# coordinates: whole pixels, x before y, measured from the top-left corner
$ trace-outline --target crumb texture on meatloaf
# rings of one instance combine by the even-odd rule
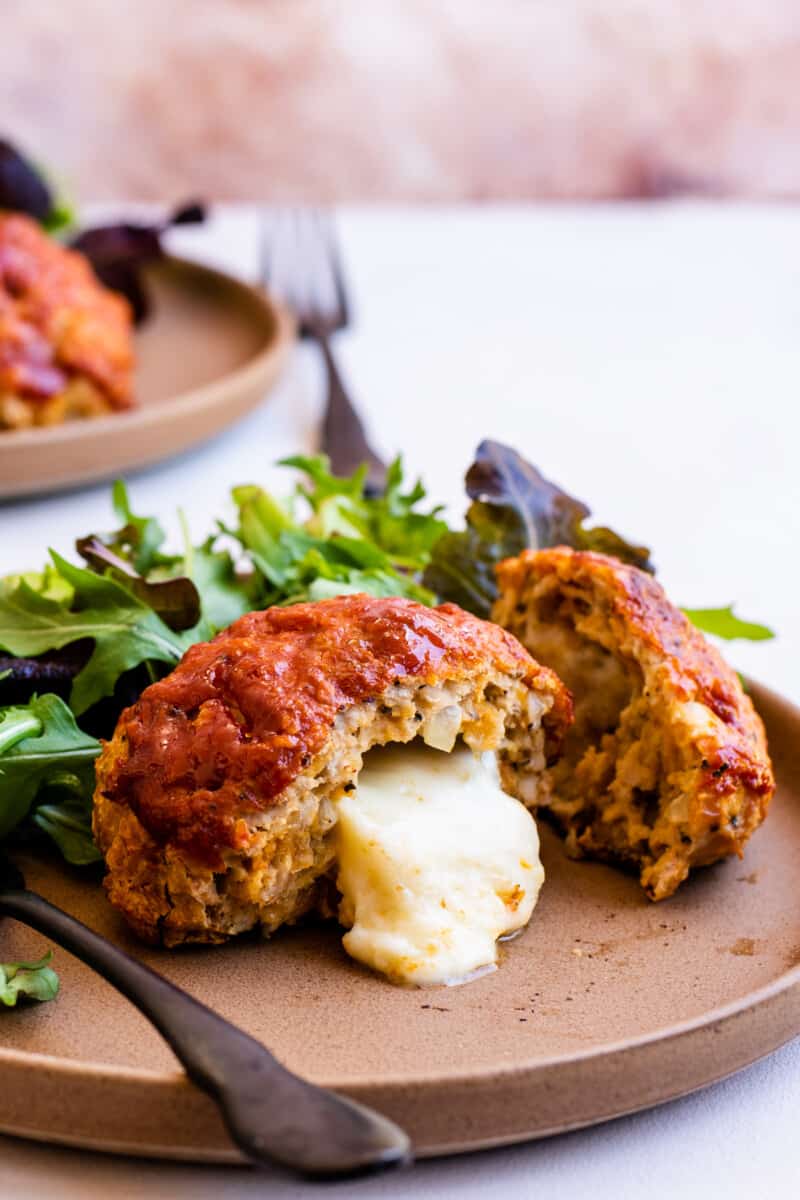
[[[26,215],[0,212],[0,430],[56,424],[68,419],[87,417],[130,407],[133,402],[133,356],[131,311],[126,300],[101,285],[84,255],[61,246]]]
[[[572,714],[570,697],[554,673],[534,662],[510,634],[449,604],[433,609],[405,599],[352,595],[248,614],[210,642],[193,646],[170,676],[150,686],[120,718],[115,734],[98,761],[93,829],[108,864],[108,895],[141,937],[169,945],[184,941],[218,941],[260,924],[266,933],[316,907],[326,908],[334,859],[335,801],[356,781],[364,756],[373,746],[421,738],[445,750],[459,737],[476,752],[496,750],[504,788],[532,806],[538,802],[546,765],[557,756]]]
[[[516,635],[531,654],[557,671],[573,694],[576,715],[561,760],[551,768],[551,791],[543,806],[565,834],[572,853],[634,865],[649,896],[657,900],[670,896],[693,868],[737,854],[766,815],[774,784],[763,725],[734,671],[646,573],[607,556],[559,547],[508,559],[497,569],[500,593],[492,618]]]

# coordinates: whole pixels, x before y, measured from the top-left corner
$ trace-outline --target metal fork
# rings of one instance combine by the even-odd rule
[[[321,449],[329,456],[333,471],[340,475],[351,475],[362,463],[368,466],[364,490],[369,495],[381,494],[385,487],[386,465],[369,444],[360,418],[348,394],[336,364],[331,345],[332,335],[349,325],[350,311],[337,239],[331,218],[321,210],[296,210],[262,214],[260,234],[260,274],[262,285],[287,303],[298,320],[301,336],[313,339],[322,353],[327,375],[327,397],[321,432]]]
[[[408,1137],[392,1122],[368,1108],[304,1080],[285,1069],[263,1045],[98,934],[26,887],[22,872],[0,850],[0,916],[5,915],[41,932],[90,966],[132,1002],[157,1029],[179,1059],[190,1078],[217,1103],[231,1139],[253,1164],[279,1163],[305,1175],[324,1178],[350,1177],[402,1165],[411,1160]]]

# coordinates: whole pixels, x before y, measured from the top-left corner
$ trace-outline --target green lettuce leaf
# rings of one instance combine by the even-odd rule
[[[206,632],[199,628],[180,633],[171,630],[150,607],[117,581],[71,564],[55,552],[51,552],[53,563],[62,578],[72,589],[71,602],[50,600],[23,580],[12,593],[0,596],[0,648],[18,656],[35,656],[85,638],[93,639],[94,648],[90,658],[73,681],[69,707],[79,716],[102,697],[112,694],[117,680],[123,672],[142,663],[155,662],[174,665],[191,643],[202,639]]]
[[[259,606],[260,593],[255,575],[251,572],[239,573],[229,551],[215,548],[215,539],[213,535],[198,547],[189,546],[182,566],[195,585],[199,594],[203,619],[215,632],[226,627],[243,614]]]
[[[57,845],[65,860],[74,865],[83,866],[102,860],[102,855],[93,839],[92,826],[92,792],[94,781],[93,777],[82,795],[72,795],[59,802],[38,804],[32,815],[32,822]],[[55,778],[49,791],[54,791],[67,782]]]
[[[52,957],[52,952],[48,952],[43,958],[36,962],[0,964],[0,1002],[7,1007],[14,1007],[20,998],[44,1002],[54,999],[60,990],[58,976],[48,965]]]
[[[71,711],[59,697],[49,694],[33,698],[28,704],[0,709],[0,840],[20,825],[43,799],[48,800],[41,822],[34,816],[37,824],[54,838],[71,862],[93,861],[100,856],[90,847],[91,839],[89,823],[94,782],[94,762],[102,745],[79,728]],[[78,834],[77,821],[81,826],[82,840],[67,837],[63,829],[64,819],[68,815],[73,821],[72,833]]]
[[[733,611],[733,605],[720,608],[694,609],[683,609],[684,613],[695,626],[703,632],[728,640],[740,639],[754,641],[772,640],[776,635],[769,627],[740,619]]]

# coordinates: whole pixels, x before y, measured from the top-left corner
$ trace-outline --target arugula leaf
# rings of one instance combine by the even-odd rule
[[[628,542],[605,527],[585,528],[591,509],[543,477],[539,471],[508,446],[488,440],[479,444],[475,460],[466,475],[466,490],[472,502],[467,511],[465,531],[445,533],[433,547],[431,560],[422,581],[442,598],[453,601],[486,618],[496,595],[495,569],[498,562],[527,548],[539,549],[560,544],[612,554],[645,570],[653,571],[648,549]]]
[[[239,525],[233,533],[264,580],[261,604],[285,604],[355,592],[367,592],[377,596],[402,595],[433,604],[435,596],[419,583],[418,572],[428,559],[430,549],[447,527],[434,510],[428,513],[415,511],[426,492],[420,483],[404,493],[402,464],[398,458],[388,471],[386,495],[375,498],[364,496],[365,468],[344,479],[331,475],[327,458],[295,456],[282,463],[304,471],[306,478],[286,505],[253,484],[235,488],[232,495],[239,512]],[[294,515],[302,501],[311,512],[303,522]]]
[[[235,496],[240,508],[240,526],[237,534],[255,566],[265,580],[262,605],[294,603],[347,593],[364,592],[380,596],[403,595],[432,604],[434,596],[418,584],[413,574],[396,569],[391,557],[374,543],[362,538],[339,535],[328,537],[315,537],[300,526],[289,525],[284,510],[276,510],[276,502],[259,488],[236,488]]]
[[[52,958],[52,951],[49,952],[36,962],[25,962],[9,964],[0,964],[0,1002],[7,1007],[14,1007],[20,998],[42,1002],[53,1000],[59,992],[59,983],[58,976],[48,965]]]
[[[39,804],[32,815],[33,823],[56,843],[65,860],[75,865],[82,866],[103,860],[102,855],[94,842],[92,830],[92,793],[90,789],[83,797],[73,795],[57,803]],[[54,777],[49,790],[69,785],[77,777],[66,775]],[[90,787],[93,788],[94,778],[93,773]]]
[[[72,603],[53,601],[36,592],[23,580],[10,595],[0,596],[0,647],[17,656],[38,655],[85,638],[94,639],[93,653],[74,680],[69,705],[78,716],[101,698],[112,693],[117,680],[123,672],[144,662],[161,662],[174,666],[190,644],[207,636],[206,630],[198,628],[179,634],[168,628],[155,612],[118,582],[73,565],[56,553],[50,552],[54,565],[73,591]]]
[[[776,635],[769,627],[756,623],[745,621],[736,616],[733,610],[733,605],[720,608],[696,609],[683,609],[684,613],[695,626],[702,631],[727,640],[740,639],[754,641],[771,640]]]
[[[384,493],[376,498],[363,495],[367,470],[364,466],[347,479],[331,475],[327,456],[293,456],[280,461],[282,465],[295,467],[307,475],[313,486],[300,486],[297,491],[310,504],[312,515],[305,528],[317,537],[348,536],[372,542],[384,552],[395,566],[416,569],[424,566],[434,545],[447,529],[447,524],[439,517],[440,505],[429,512],[414,511],[427,494],[420,480],[405,493],[402,460],[399,456],[388,468]]]
[[[0,838],[4,837],[24,820],[43,794],[57,792],[68,794],[71,808],[82,803],[87,816],[91,810],[91,798],[94,782],[94,761],[101,749],[101,743],[80,730],[71,711],[59,697],[48,694],[33,698],[28,705],[0,709]],[[44,817],[54,823],[54,814]]]
[[[334,476],[330,470],[330,461],[326,455],[307,456],[303,455],[292,455],[280,460],[278,465],[293,467],[305,473],[312,486],[299,486],[298,491],[305,496],[312,508],[315,512],[323,501],[333,496],[349,497],[354,501],[360,501],[363,497],[368,468],[366,464],[362,465],[349,477]]]
[[[271,586],[279,592],[288,585],[293,560],[297,558],[297,537],[304,538],[302,527],[296,525],[281,504],[261,488],[254,485],[243,485],[232,489],[232,497],[238,509],[239,525],[234,534],[248,553],[253,563]],[[294,546],[291,538],[287,540],[286,534],[295,534]]]

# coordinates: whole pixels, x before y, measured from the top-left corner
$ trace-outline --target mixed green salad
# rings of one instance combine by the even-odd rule
[[[121,709],[151,682],[170,671],[192,643],[206,640],[248,611],[353,592],[407,596],[429,605],[448,599],[485,618],[496,595],[494,568],[499,561],[524,549],[563,544],[606,552],[653,572],[648,548],[630,543],[608,528],[587,525],[591,510],[553,484],[509,447],[485,440],[465,478],[469,504],[463,529],[450,529],[439,508],[429,506],[422,483],[407,483],[400,458],[391,465],[383,495],[365,495],[365,468],[347,479],[332,475],[325,457],[291,457],[282,462],[301,476],[288,499],[279,499],[255,484],[233,487],[234,521],[221,521],[200,543],[193,542],[185,515],[181,514],[182,546],[169,551],[159,519],[133,512],[124,483],[115,483],[111,497],[117,528],[106,534],[88,533],[75,541],[77,563],[53,552],[44,568],[0,579],[0,839],[18,843],[50,839],[68,862],[85,867],[101,858],[90,833],[95,760]],[[45,962],[0,966],[0,1000],[9,1005],[21,994],[48,1000],[58,989],[52,969]],[[730,608],[685,610],[699,629],[726,638],[766,639],[774,635],[764,626],[739,620]]]

